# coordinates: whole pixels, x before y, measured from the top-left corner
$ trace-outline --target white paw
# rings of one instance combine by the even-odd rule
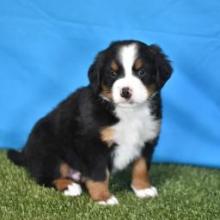
[[[97,204],[102,205],[115,205],[119,204],[118,199],[114,196],[112,195],[109,199],[105,201],[101,201],[97,202]]]
[[[67,196],[77,196],[81,195],[82,191],[82,189],[80,185],[76,183],[72,183],[72,184],[67,186],[69,187],[64,191],[64,195]]]
[[[152,186],[148,188],[142,189],[135,189],[135,187],[131,186],[131,187],[133,190],[136,196],[140,198],[152,198],[158,196],[158,194],[157,189],[153,186]]]

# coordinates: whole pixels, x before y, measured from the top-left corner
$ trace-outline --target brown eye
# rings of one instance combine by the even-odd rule
[[[137,74],[140,78],[144,77],[146,73],[144,69],[140,69],[137,73]]]
[[[113,78],[116,78],[117,77],[117,73],[115,71],[111,70],[110,72],[110,76]]]

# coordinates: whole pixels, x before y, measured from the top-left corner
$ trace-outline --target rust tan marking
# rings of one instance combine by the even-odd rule
[[[109,100],[112,100],[112,93],[111,89],[106,86],[102,84],[101,88],[102,87],[101,95],[105,97]]]
[[[106,128],[102,128],[100,132],[101,138],[102,141],[107,143],[110,148],[114,142],[114,137],[113,139],[114,135],[114,129],[111,127],[104,127]]]
[[[57,179],[53,181],[53,184],[57,190],[62,191],[63,191],[68,188],[68,186],[72,184],[73,182],[72,180],[63,178],[59,178],[61,179]]]
[[[140,70],[143,66],[143,60],[139,58],[135,61],[134,66],[135,71],[136,70]]]
[[[150,182],[149,175],[147,167],[147,164],[145,159],[141,157],[134,162],[132,172],[132,186],[134,186],[136,190],[137,189],[142,189],[147,188],[151,186]]]
[[[156,85],[155,84],[151,84],[151,85],[146,86],[147,91],[150,97],[151,96],[156,92]]]
[[[111,193],[109,192],[108,185],[108,177],[106,180],[102,182],[100,181],[87,180],[85,184],[91,197],[94,201],[104,201],[108,200],[111,196]]]
[[[67,163],[61,163],[60,168],[60,173],[61,177],[65,177],[64,178],[69,176],[70,172],[71,169]]]
[[[111,69],[116,72],[119,70],[119,67],[117,63],[113,60],[111,63]]]

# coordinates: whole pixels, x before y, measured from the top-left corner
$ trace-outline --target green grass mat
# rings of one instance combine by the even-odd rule
[[[112,192],[116,195],[121,205],[110,207],[103,207],[93,203],[85,192],[78,198],[66,197],[52,189],[41,187],[36,184],[23,169],[15,166],[6,159],[5,151],[0,151],[0,220],[10,219],[17,220],[45,220],[49,219],[54,220],[65,219],[63,220],[76,219],[84,220],[88,219],[105,220],[109,219],[114,220],[121,219],[125,220],[132,219],[160,220],[173,219],[183,219],[195,220],[200,219],[209,220],[220,220],[220,170],[208,169],[191,167],[187,166],[156,164],[152,166],[151,174],[153,183],[158,189],[159,193],[159,197],[154,199],[146,199],[142,200],[135,197],[129,186],[129,170],[119,174],[112,178],[110,187]]]

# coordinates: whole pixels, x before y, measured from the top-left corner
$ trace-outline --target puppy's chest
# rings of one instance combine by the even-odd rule
[[[116,148],[113,152],[113,170],[120,170],[124,168],[131,162],[140,155],[143,148],[146,142],[154,139],[158,135],[160,127],[160,120],[155,120],[154,116],[151,115],[149,107],[145,105],[141,107],[136,109],[128,109],[118,108],[115,112],[119,119],[119,121],[116,125],[112,126],[113,132],[114,130],[113,137],[113,142],[117,144]]]

